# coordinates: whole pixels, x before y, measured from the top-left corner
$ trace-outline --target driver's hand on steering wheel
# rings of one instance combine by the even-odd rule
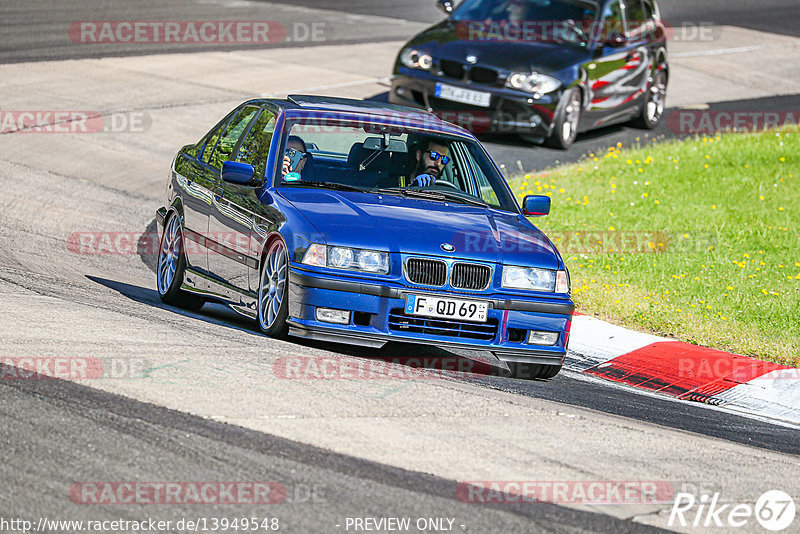
[[[425,187],[433,185],[436,181],[435,177],[429,174],[420,174],[415,178],[411,184],[411,186]]]

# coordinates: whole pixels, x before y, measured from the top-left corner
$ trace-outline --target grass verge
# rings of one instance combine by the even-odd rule
[[[683,141],[666,142],[623,150],[614,146],[581,162],[540,174],[517,177],[508,181],[520,199],[526,194],[548,194],[553,200],[551,216],[533,221],[557,244],[570,270],[574,297],[579,310],[631,327],[648,330],[688,342],[800,367],[800,185],[800,130],[794,128],[760,133],[732,133]]]

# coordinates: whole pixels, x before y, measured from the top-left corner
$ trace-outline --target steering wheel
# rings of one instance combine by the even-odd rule
[[[452,183],[446,180],[442,179],[437,179],[433,185],[435,186],[440,185],[448,186],[448,187],[461,191],[459,187]]]

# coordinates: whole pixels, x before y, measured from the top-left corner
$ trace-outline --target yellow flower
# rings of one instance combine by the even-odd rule
[[[780,211],[784,211],[784,207],[779,207],[778,210]]]
[[[726,289],[729,290],[729,291],[735,289],[731,286],[727,286]]]
[[[763,201],[764,199],[765,201],[765,197],[762,195],[758,197],[760,198],[759,199]]]

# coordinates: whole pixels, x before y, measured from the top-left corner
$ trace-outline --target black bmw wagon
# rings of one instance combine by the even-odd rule
[[[437,5],[449,15],[446,19],[415,36],[402,48],[395,62],[389,99],[395,103],[425,108],[476,133],[497,132],[515,133],[533,143],[546,142],[552,146],[565,149],[571,145],[579,132],[628,121],[641,128],[653,129],[663,116],[669,72],[667,58],[667,30],[654,0],[465,0],[456,7],[449,0],[440,0]]]

